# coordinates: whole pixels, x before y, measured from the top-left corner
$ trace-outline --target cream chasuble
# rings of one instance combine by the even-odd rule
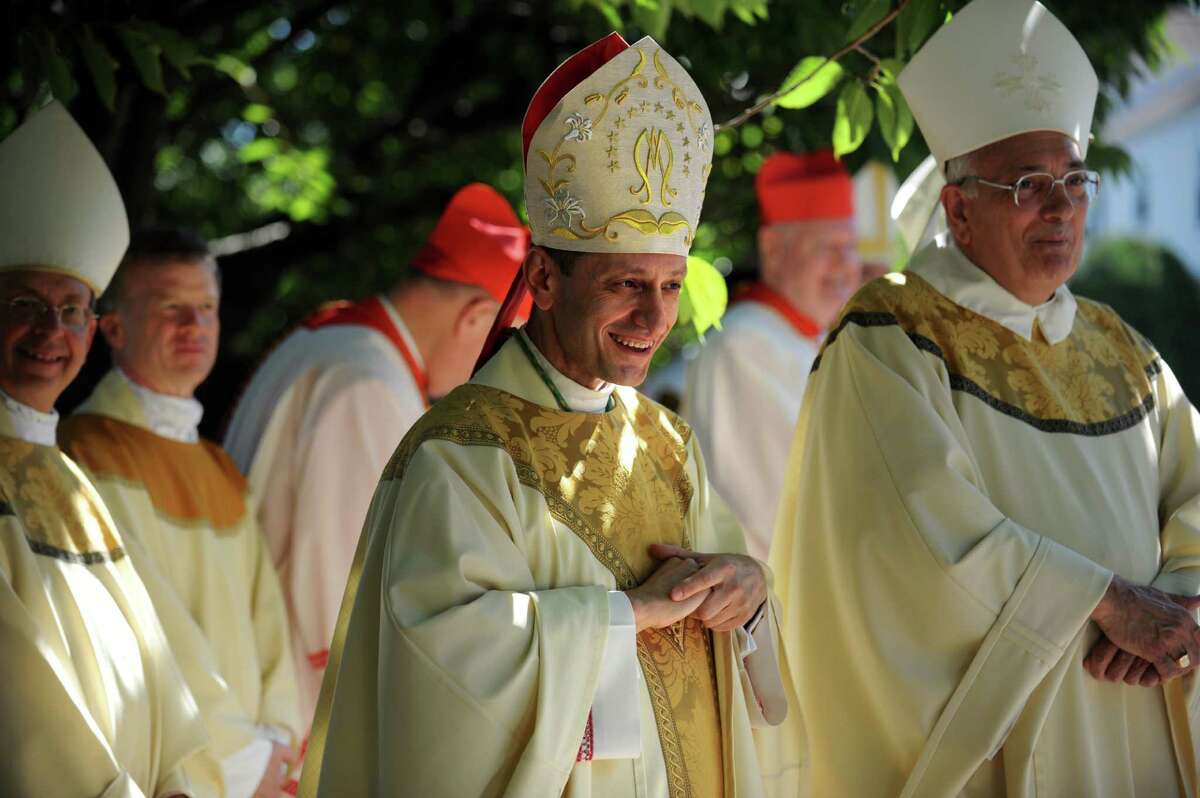
[[[152,585],[159,580],[182,602],[187,614],[160,612],[171,643],[199,628],[221,675],[235,698],[233,706],[223,699],[217,706],[207,706],[201,690],[194,691],[208,722],[215,752],[223,761],[257,740],[277,739],[297,746],[308,726],[300,721],[287,617],[279,585],[266,545],[248,508],[245,481],[225,451],[194,434],[199,417],[174,421],[161,406],[170,399],[175,406],[189,401],[151,394],[141,401],[131,381],[114,369],[102,379],[93,393],[60,428],[62,447],[81,464],[127,539],[135,537],[150,563],[134,558],[139,571],[153,570],[161,580],[146,579],[157,607],[164,600]],[[260,766],[241,785],[229,784],[232,795],[248,795],[260,781],[271,745],[258,744]]]
[[[630,389],[618,389],[610,412],[562,412],[515,339],[509,340],[469,384],[456,389],[422,418],[397,449],[375,494],[341,613],[301,786],[301,795],[576,796],[757,796],[763,793],[750,726],[779,720],[785,712],[776,660],[774,611],[770,607],[756,637],[761,647],[743,661],[734,654],[733,634],[710,634],[694,620],[638,635],[635,651],[642,677],[623,686],[641,728],[637,757],[587,760],[586,739],[610,634],[610,591],[630,589],[652,572],[648,543],[671,542],[705,551],[741,551],[740,529],[713,525],[703,464],[689,430],[680,420]]]
[[[299,326],[264,360],[236,404],[223,445],[250,483],[252,505],[277,570],[288,610],[302,717],[309,723],[315,708],[346,579],[375,485],[397,443],[427,407],[414,375],[387,336],[368,326],[345,324],[311,329]],[[385,298],[379,297],[392,325],[418,358],[420,352],[399,315]]]
[[[744,529],[750,555],[766,561],[779,503],[783,490],[790,440],[798,417],[808,373],[817,354],[820,339],[803,336],[773,308],[752,300],[736,303],[722,318],[722,330],[710,336],[688,367],[687,392],[682,412],[696,435],[705,454],[713,487],[734,513]]]
[[[1033,309],[1010,296],[942,237],[917,254],[908,272],[873,281],[852,299],[818,359],[798,425],[771,559],[786,615],[784,658],[797,703],[783,744],[763,753],[783,795],[800,794],[804,767],[812,796],[1088,796],[1092,798],[1154,798],[1197,794],[1194,724],[1198,705],[1195,674],[1152,689],[1096,681],[1081,664],[1100,632],[1088,619],[1113,574],[1189,596],[1200,592],[1200,467],[1197,414],[1154,349],[1106,306],[1073,298],[1064,286],[1048,304]]]
[[[205,796],[220,794],[215,762],[202,751],[206,738],[195,703],[181,678],[150,598],[102,501],[80,470],[53,445],[54,420],[0,395],[0,673],[0,744],[5,752],[0,770],[0,796],[138,798],[176,795]],[[182,768],[187,758],[190,773],[207,779],[190,783]]]

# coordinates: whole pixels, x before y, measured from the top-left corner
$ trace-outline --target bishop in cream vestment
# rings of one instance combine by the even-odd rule
[[[514,338],[469,383],[453,392],[421,419],[393,456],[373,501],[342,612],[310,749],[302,794],[582,796],[754,796],[762,794],[750,725],[778,720],[783,712],[774,655],[771,607],[755,635],[760,650],[742,660],[732,633],[710,633],[692,617],[666,630],[647,630],[636,637],[637,676],[619,687],[614,713],[633,711],[635,749],[620,758],[594,759],[587,749],[597,712],[593,712],[611,622],[609,592],[634,587],[653,570],[647,544],[667,541],[705,551],[741,550],[740,529],[713,527],[704,467],[689,429],[677,417],[631,390],[617,389],[611,411],[562,413]]]

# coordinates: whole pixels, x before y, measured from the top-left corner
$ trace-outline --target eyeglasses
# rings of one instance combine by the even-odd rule
[[[1057,179],[1050,173],[1032,173],[1024,175],[1011,184],[1004,184],[990,181],[978,176],[966,176],[954,184],[961,185],[970,179],[986,186],[1011,192],[1016,206],[1039,204],[1048,200],[1057,185],[1061,185],[1072,206],[1085,205],[1093,201],[1099,192],[1100,184],[1100,176],[1098,172],[1089,170],[1074,170]]]
[[[0,299],[0,305],[7,309],[5,315],[17,323],[26,324],[35,323],[51,315],[64,327],[77,332],[84,330],[96,314],[90,306],[71,303],[57,306],[52,306],[33,296],[20,296],[10,299]]]

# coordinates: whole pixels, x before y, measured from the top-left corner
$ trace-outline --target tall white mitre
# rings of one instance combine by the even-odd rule
[[[1002,139],[1027,132],[1048,130],[1060,132],[1074,139],[1085,158],[1099,81],[1085,53],[1070,31],[1040,3],[1033,0],[975,0],[955,15],[950,23],[935,33],[898,76],[899,85],[938,165]]]
[[[684,68],[649,36],[629,46],[615,32],[569,58],[548,77],[529,104],[523,127],[526,172],[524,189],[534,245],[581,252],[687,254],[695,235],[712,158],[712,119],[702,94]]]
[[[29,270],[59,272],[84,282],[97,297],[107,286],[130,242],[129,226],[124,205],[115,181],[104,161],[81,128],[60,103],[54,102],[36,112],[0,144],[0,271]]]

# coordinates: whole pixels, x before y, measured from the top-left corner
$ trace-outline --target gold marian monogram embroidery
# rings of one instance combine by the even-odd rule
[[[633,157],[636,170],[643,183],[638,187],[629,187],[630,194],[639,196],[645,191],[645,197],[639,200],[644,204],[651,204],[654,196],[650,176],[657,171],[661,175],[660,196],[663,206],[669,206],[678,192],[669,185],[670,176],[674,163],[674,156],[670,140],[662,130],[657,128],[642,129],[635,143]]]
[[[632,408],[618,400],[616,409],[606,414],[568,413],[536,405],[497,389],[473,384],[460,387],[438,403],[404,439],[384,472],[383,480],[400,478],[414,452],[424,441],[435,439],[504,449],[512,459],[519,481],[544,496],[551,515],[577,535],[613,575],[619,590],[639,585],[656,567],[646,548],[654,540],[692,546],[684,520],[691,504],[692,488],[686,473],[689,427],[647,400]],[[667,629],[642,631],[638,636],[638,655],[651,700],[667,770],[671,798],[723,794],[723,765],[714,658],[710,634],[693,618]]]
[[[638,61],[630,73],[606,92],[589,94],[584,100],[585,106],[600,105],[594,119],[573,113],[564,120],[567,130],[551,150],[537,149],[536,153],[548,166],[547,176],[538,180],[545,193],[543,201],[552,234],[570,240],[589,240],[602,236],[609,240],[617,240],[619,226],[629,227],[646,236],[671,236],[682,229],[685,243],[689,246],[695,233],[684,214],[668,210],[658,216],[643,208],[631,208],[614,214],[595,225],[587,223],[587,210],[571,190],[572,177],[578,165],[575,154],[560,152],[565,144],[584,145],[590,142],[611,109],[617,107],[607,137],[607,167],[611,173],[620,169],[621,155],[616,146],[617,133],[640,114],[663,112],[663,104],[631,99],[631,90],[651,88],[650,79],[645,75],[647,59],[645,50],[637,49]],[[659,205],[669,209],[679,192],[670,183],[675,164],[675,152],[668,133],[658,126],[641,129],[628,156],[641,182],[641,186],[630,186],[629,190],[643,206],[654,204],[656,183]],[[707,150],[712,135],[706,123],[696,124],[694,116],[704,112],[699,103],[687,97],[682,88],[670,79],[657,50],[653,54],[654,88],[671,91],[671,102],[682,114],[692,135],[681,138],[684,177],[691,173],[692,144]],[[685,132],[683,121],[675,125],[676,132]],[[667,111],[665,119],[675,119],[675,111]],[[704,179],[711,168],[710,163],[704,167]]]

